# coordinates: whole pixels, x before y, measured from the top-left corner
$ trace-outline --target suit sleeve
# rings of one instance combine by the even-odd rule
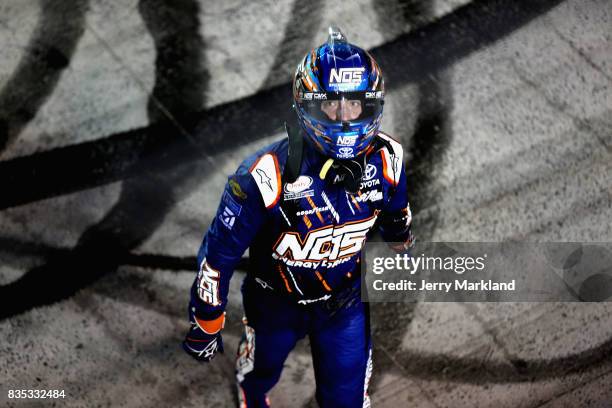
[[[245,250],[249,247],[267,217],[267,213],[260,194],[250,174],[241,165],[236,174],[228,179],[215,216],[204,238],[197,255],[199,269],[191,290],[190,310],[198,319],[211,320],[219,318],[223,313],[227,304],[230,279]]]
[[[412,246],[414,239],[412,232],[412,216],[408,199],[405,167],[402,164],[399,180],[396,186],[389,189],[390,198],[382,210],[380,217],[380,231],[384,241],[391,242],[399,244],[392,247],[397,250],[405,250]]]

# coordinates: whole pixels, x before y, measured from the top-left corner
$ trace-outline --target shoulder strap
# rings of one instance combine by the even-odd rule
[[[300,173],[303,155],[303,137],[300,133],[300,129],[294,125],[290,126],[286,121],[285,126],[288,138],[288,155],[285,167],[284,168],[282,178],[282,184],[295,182]]]
[[[281,187],[283,190],[285,185],[296,181],[300,174],[303,157],[304,143],[299,125],[295,124],[290,125],[286,121],[285,126],[288,139],[288,145],[287,160],[284,167],[281,179]],[[279,206],[280,211],[286,223],[285,230],[297,225],[297,218],[296,213],[298,209],[296,202],[292,200],[288,201],[281,200]]]

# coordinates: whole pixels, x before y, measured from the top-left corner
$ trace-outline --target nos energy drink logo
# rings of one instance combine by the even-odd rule
[[[306,237],[302,238],[297,232],[285,232],[276,243],[273,250],[272,257],[290,266],[313,268],[321,267],[332,268],[341,263],[348,261],[352,256],[360,251],[367,234],[377,219],[376,215],[366,219],[350,222],[340,225],[332,225],[308,232]]]
[[[341,68],[337,70],[334,68],[331,69],[329,80],[330,84],[357,84],[361,83],[362,79],[362,74],[365,69],[363,66],[358,68]]]

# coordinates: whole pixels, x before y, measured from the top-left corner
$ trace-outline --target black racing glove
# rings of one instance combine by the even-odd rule
[[[191,327],[182,344],[184,350],[196,360],[206,362],[210,361],[218,351],[223,353],[223,343],[221,333],[225,320],[225,312],[217,318],[212,320],[205,320],[197,318],[194,313],[190,309],[190,319]]]

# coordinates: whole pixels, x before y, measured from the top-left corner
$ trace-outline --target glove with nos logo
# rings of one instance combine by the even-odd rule
[[[191,327],[182,344],[184,350],[190,355],[197,360],[207,362],[211,360],[219,350],[223,354],[223,345],[221,331],[223,329],[225,320],[225,312],[215,319],[211,320],[203,320],[196,317],[194,311],[190,307],[190,321]]]

